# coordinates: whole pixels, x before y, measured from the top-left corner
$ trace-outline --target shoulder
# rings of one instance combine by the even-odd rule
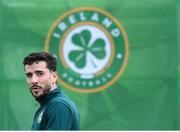
[[[57,119],[58,120],[62,119],[63,120],[71,118],[73,114],[72,113],[71,109],[64,103],[62,102],[64,101],[58,100],[53,101],[55,100],[51,101],[50,104],[49,102],[45,108],[44,113],[44,115],[45,119],[52,120],[50,119],[55,120]]]
[[[69,115],[73,115],[73,116],[77,114],[78,112],[76,106],[72,100],[71,102],[71,99],[65,95],[63,94],[60,96],[58,96],[54,98],[46,104],[45,113],[48,114],[52,114],[52,113],[56,114],[60,113]]]
[[[63,99],[64,98],[56,98],[52,99],[46,106],[46,109],[49,110],[57,110],[55,111],[60,110],[64,110],[62,109],[66,110],[69,110],[70,112],[70,107],[68,101]]]

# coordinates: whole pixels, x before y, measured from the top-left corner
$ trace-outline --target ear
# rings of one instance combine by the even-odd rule
[[[52,73],[52,82],[55,82],[55,84],[58,79],[58,72],[56,71]]]

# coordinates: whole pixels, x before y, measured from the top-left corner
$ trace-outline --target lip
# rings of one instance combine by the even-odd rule
[[[39,91],[41,88],[37,86],[34,86],[30,88],[32,89],[30,90],[35,91]]]
[[[36,89],[41,88],[41,87],[37,85],[34,85],[30,88],[32,89]]]
[[[38,88],[31,89],[32,92],[34,96],[37,96],[41,91],[41,89],[39,88]]]
[[[33,90],[37,90],[41,88],[39,88],[30,88]]]

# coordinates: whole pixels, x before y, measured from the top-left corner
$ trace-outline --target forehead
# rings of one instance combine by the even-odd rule
[[[47,71],[48,70],[47,65],[45,61],[39,61],[37,64],[36,62],[30,65],[25,65],[25,71],[28,72],[41,71]]]

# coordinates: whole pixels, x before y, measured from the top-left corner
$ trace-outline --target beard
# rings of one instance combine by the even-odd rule
[[[36,85],[34,85],[29,89],[33,97],[37,100],[47,94],[51,91],[51,87],[50,83],[48,83],[43,87]]]

